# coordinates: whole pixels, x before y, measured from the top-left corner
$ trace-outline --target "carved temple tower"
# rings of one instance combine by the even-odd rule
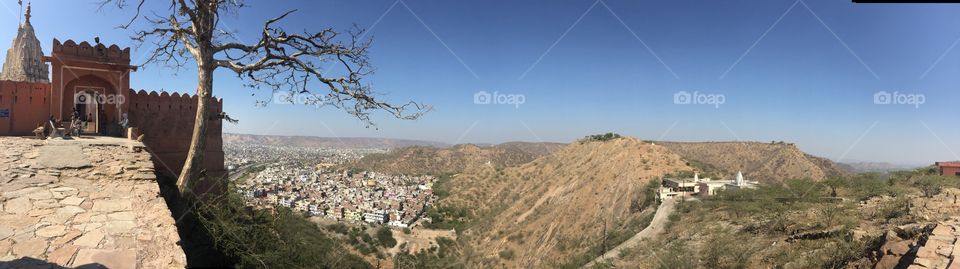
[[[0,76],[0,80],[4,80],[22,82],[49,82],[49,74],[47,65],[44,61],[43,53],[39,41],[35,35],[34,29],[30,22],[31,14],[31,6],[28,4],[24,22],[19,27],[17,35],[7,53]]]

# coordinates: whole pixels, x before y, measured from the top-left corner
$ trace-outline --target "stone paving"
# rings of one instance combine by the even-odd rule
[[[957,239],[960,237],[960,223],[956,217],[950,220],[938,223],[927,238],[926,242],[917,250],[916,257],[913,262],[908,268],[941,268],[960,269],[960,261],[956,260],[960,257],[960,248],[956,248]]]
[[[179,238],[173,217],[160,194],[148,152],[135,150],[143,146],[134,141],[116,139],[105,142],[40,140],[14,137],[0,137],[0,232],[0,268],[51,268],[86,266],[104,266],[108,268],[184,268],[186,261],[185,256],[178,244]]]
[[[905,268],[912,269],[930,268],[943,269],[960,269],[960,247],[956,247],[960,242],[960,217],[955,216],[946,220],[942,220],[934,223],[924,224],[917,223],[900,226],[896,228],[904,233],[920,232],[919,240],[913,240],[901,239],[894,230],[887,232],[884,239],[885,243],[880,248],[880,259],[874,268],[881,269]]]

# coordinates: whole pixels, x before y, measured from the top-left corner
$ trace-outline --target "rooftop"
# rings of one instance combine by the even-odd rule
[[[936,165],[942,167],[960,167],[960,161],[952,161],[948,162],[936,162]]]

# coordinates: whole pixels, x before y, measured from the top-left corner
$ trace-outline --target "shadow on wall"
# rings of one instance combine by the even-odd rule
[[[18,259],[4,262],[0,262],[0,269],[15,268],[21,268],[30,269],[34,268],[55,269],[68,269],[72,267],[63,266],[53,263],[29,257],[23,257]],[[77,266],[72,268],[80,269],[97,269],[108,268],[102,264],[96,263]]]
[[[214,240],[207,229],[201,222],[200,217],[193,209],[193,205],[190,204],[188,200],[182,198],[176,185],[177,177],[168,175],[161,173],[157,173],[157,180],[161,193],[176,222],[177,230],[181,240],[178,243],[183,250],[186,256],[188,268],[232,268],[235,262],[231,260],[217,248]],[[1,265],[0,269],[5,269]]]

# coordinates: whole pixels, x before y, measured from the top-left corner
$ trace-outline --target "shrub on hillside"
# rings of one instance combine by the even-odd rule
[[[621,135],[614,133],[606,133],[604,134],[590,135],[586,137],[582,140],[587,142],[592,141],[607,141],[620,138],[622,137]]]
[[[242,268],[373,268],[360,258],[347,252],[338,241],[327,236],[319,227],[302,216],[284,208],[280,208],[274,213],[249,207],[244,204],[243,198],[231,190],[225,199],[216,204],[201,204],[194,206],[201,223],[210,234],[216,248],[233,260],[235,267]]]
[[[377,230],[376,235],[377,239],[380,244],[386,248],[391,248],[396,246],[397,242],[393,235],[392,230],[386,227],[382,227]]]

